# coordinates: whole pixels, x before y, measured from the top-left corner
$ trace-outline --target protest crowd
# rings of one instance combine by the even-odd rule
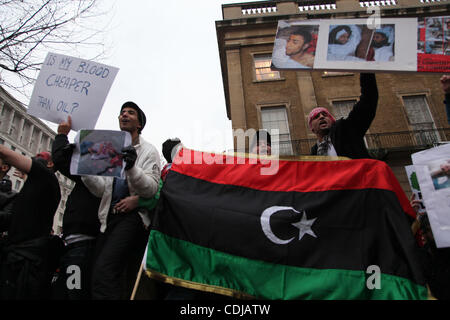
[[[139,279],[143,258],[152,228],[154,211],[158,208],[160,196],[170,172],[173,160],[182,147],[181,139],[167,139],[162,146],[162,153],[167,163],[162,169],[159,153],[155,146],[144,140],[141,134],[147,122],[146,115],[138,105],[130,101],[121,106],[118,119],[120,130],[130,133],[132,143],[121,150],[120,155],[124,162],[125,179],[96,175],[73,175],[70,169],[71,161],[76,145],[69,142],[68,135],[72,128],[71,116],[59,124],[51,152],[41,152],[30,158],[0,145],[0,210],[0,230],[3,234],[0,245],[0,300],[43,299],[68,300],[129,300],[139,280],[141,287],[148,284],[149,279]],[[323,107],[314,108],[307,117],[308,128],[317,136],[317,143],[311,148],[311,155],[318,157],[346,157],[352,159],[366,159],[370,157],[364,143],[364,137],[376,115],[378,96],[376,76],[370,73],[360,73],[361,97],[353,107],[347,118],[335,119],[328,109]],[[405,213],[400,223],[412,231],[410,236],[414,239],[420,263],[419,270],[423,273],[427,286],[429,297],[437,299],[450,299],[450,248],[436,248],[426,212],[412,217]],[[153,280],[151,299],[224,299],[229,297],[210,292],[205,292],[173,284],[166,284]],[[67,201],[63,221],[62,235],[52,235],[53,217],[60,200],[60,190],[55,174],[56,170],[76,183]],[[271,134],[260,129],[253,138],[249,149],[249,153],[271,155]],[[20,192],[15,194],[6,175],[12,166],[26,176],[26,181]],[[440,81],[445,94],[445,104],[450,124],[450,76],[443,76]],[[417,213],[422,205],[421,200],[411,197],[410,205]]]

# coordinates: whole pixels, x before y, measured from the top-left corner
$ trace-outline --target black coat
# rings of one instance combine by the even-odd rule
[[[71,234],[83,234],[91,236],[97,236],[100,230],[100,223],[98,217],[98,209],[101,199],[93,195],[87,188],[82,181],[80,176],[70,175],[70,165],[72,154],[72,150],[66,135],[58,134],[55,138],[52,147],[52,159],[57,170],[65,176],[75,182],[75,186],[67,200],[63,220],[63,234],[65,237]]]
[[[375,75],[371,73],[361,73],[360,78],[361,93],[360,100],[354,106],[347,118],[343,118],[336,121],[330,128],[330,138],[338,156],[345,156],[353,159],[370,158],[364,142],[364,136],[371,124],[376,114],[378,98],[378,93]],[[311,155],[317,155],[317,143],[311,149]]]
[[[12,185],[9,179],[4,178],[0,182],[0,233],[8,230],[10,224],[11,218],[12,213],[13,201],[17,193],[12,190]]]

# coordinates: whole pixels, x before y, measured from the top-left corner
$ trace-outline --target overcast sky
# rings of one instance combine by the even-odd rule
[[[233,149],[231,121],[227,119],[215,24],[215,20],[222,20],[221,4],[245,2],[244,1],[210,0],[182,1],[178,0],[152,1],[143,0],[115,1],[108,41],[113,42],[107,59],[99,62],[116,67],[120,69],[108,95],[95,128],[119,130],[117,116],[123,101],[133,100],[146,112],[147,124],[141,135],[161,152],[161,144],[168,138],[179,137],[186,147],[198,150],[220,152]]]

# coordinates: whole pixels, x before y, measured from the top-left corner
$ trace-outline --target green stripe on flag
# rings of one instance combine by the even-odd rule
[[[381,289],[368,289],[366,285],[366,278],[371,275],[364,272],[366,271],[303,268],[270,263],[231,255],[168,236],[156,230],[152,230],[150,234],[147,256],[147,270],[154,271],[172,278],[181,279],[209,286],[221,287],[248,294],[257,298],[276,300],[285,299],[325,299],[329,300],[338,299],[391,299],[396,300],[427,299],[427,289],[404,278],[381,273]]]

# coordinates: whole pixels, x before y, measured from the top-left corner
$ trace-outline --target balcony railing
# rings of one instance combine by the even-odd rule
[[[364,0],[360,0],[359,2],[361,7],[365,7],[382,6],[396,6],[397,4],[397,0],[377,0],[373,1],[369,0],[368,1]]]
[[[277,12],[277,9],[276,2],[263,2],[265,3],[261,3],[249,5],[242,5],[241,10],[243,15],[251,15],[262,14],[273,13]]]
[[[370,153],[371,153],[376,157],[381,154],[391,151],[395,151],[418,150],[430,148],[437,145],[442,142],[450,141],[450,128],[440,128],[438,129],[419,130],[409,131],[378,133],[365,134],[366,145]],[[302,139],[298,140],[292,140],[291,142],[294,155],[309,155],[312,146],[316,143],[317,139]],[[282,145],[279,150],[283,150]]]

